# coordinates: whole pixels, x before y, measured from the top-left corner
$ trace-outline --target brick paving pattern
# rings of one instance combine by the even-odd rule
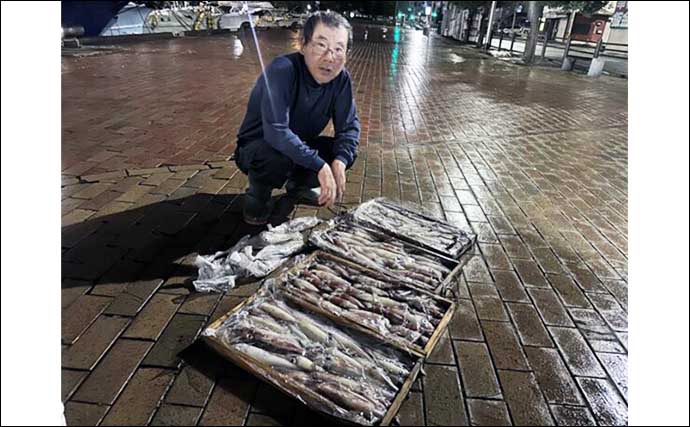
[[[374,28],[365,43],[356,27],[356,44],[348,59],[362,126],[361,155],[349,174],[345,202],[351,206],[382,195],[417,208],[478,233],[476,252],[458,282],[459,310],[398,415],[401,424],[556,425],[627,424],[627,81],[608,77],[594,79],[553,69],[521,67],[486,58],[441,37],[425,38],[418,32],[388,33],[387,40]],[[248,34],[175,39],[127,45],[103,55],[62,58],[62,393],[68,424],[300,425],[322,419],[194,341],[204,326],[252,294],[257,285],[241,286],[225,294],[201,295],[191,292],[195,255],[227,248],[245,234],[260,231],[242,224],[241,208],[246,179],[229,160],[248,95],[261,67]],[[265,61],[296,48],[297,32],[273,30],[258,33]],[[308,215],[331,218],[330,210],[279,203],[272,222]]]

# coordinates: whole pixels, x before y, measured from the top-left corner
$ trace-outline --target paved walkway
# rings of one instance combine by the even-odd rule
[[[359,161],[350,172],[346,203],[353,205],[383,195],[474,230],[479,235],[477,253],[465,269],[459,285],[459,310],[399,414],[402,425],[516,424],[627,424],[627,80],[608,77],[595,79],[547,68],[527,68],[480,57],[448,40],[423,37],[420,32],[382,35],[372,30],[366,42],[357,40],[349,59],[363,131]],[[261,67],[248,35],[177,39],[122,46],[100,55],[62,58],[62,215],[63,281],[62,288],[63,396],[69,425],[199,424],[302,425],[319,417],[194,342],[200,330],[253,292],[255,285],[241,286],[225,295],[190,293],[194,255],[227,248],[244,234],[259,231],[242,224],[240,212],[246,179],[229,160],[248,95]],[[258,33],[265,60],[295,48],[297,33],[273,30]],[[312,215],[329,218],[329,210],[281,204],[273,219],[276,223],[293,216]]]

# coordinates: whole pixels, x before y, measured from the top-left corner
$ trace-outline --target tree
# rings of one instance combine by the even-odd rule
[[[527,7],[528,7],[527,12],[530,25],[530,30],[528,34],[528,38],[523,55],[523,61],[527,64],[531,64],[533,61],[537,43],[537,36],[539,28],[540,19],[543,14],[544,2],[536,1],[529,1]]]
[[[605,6],[609,1],[544,1],[545,5],[551,7],[556,8],[560,8],[565,11],[578,11],[588,16],[593,14],[597,12]]]

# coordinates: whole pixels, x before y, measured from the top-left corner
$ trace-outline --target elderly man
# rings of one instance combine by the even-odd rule
[[[301,51],[275,58],[258,79],[250,95],[246,114],[238,134],[236,162],[240,170],[248,176],[249,186],[246,192],[243,213],[245,222],[254,225],[262,225],[267,223],[271,213],[271,191],[286,186],[288,195],[302,202],[328,207],[341,198],[345,190],[347,170],[355,162],[360,132],[360,126],[353,97],[351,76],[344,67],[348,50],[352,42],[352,28],[345,18],[334,12],[317,12],[309,17],[303,28]],[[335,131],[335,137],[319,136],[332,118]]]

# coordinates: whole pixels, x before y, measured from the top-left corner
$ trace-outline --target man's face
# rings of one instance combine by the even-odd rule
[[[316,81],[320,84],[325,84],[333,80],[342,70],[345,64],[348,39],[349,34],[346,28],[332,28],[320,23],[314,29],[311,40],[301,48],[309,71]]]

